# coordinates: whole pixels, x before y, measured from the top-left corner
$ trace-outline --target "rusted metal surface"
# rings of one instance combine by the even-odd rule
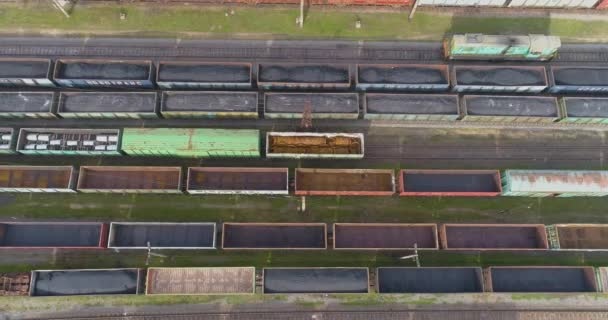
[[[26,296],[29,294],[30,278],[30,273],[0,273],[0,296]]]
[[[84,166],[80,168],[80,172],[77,189],[83,192],[149,192],[172,193],[181,193],[181,167],[148,167],[126,166],[107,167],[101,166]]]
[[[149,268],[147,275],[146,295],[159,295],[157,294],[170,295],[223,294],[253,294],[255,290],[255,267],[216,267],[214,268]]]
[[[72,192],[74,174],[72,166],[0,166],[0,191],[11,192]]]
[[[440,236],[443,249],[462,250],[545,250],[549,248],[548,241],[544,225],[538,224],[443,224],[440,229]]]
[[[608,224],[561,224],[556,226],[560,249],[567,250],[608,250]]]
[[[333,232],[334,242],[334,249],[361,250],[394,250],[413,249],[415,245],[420,249],[438,249],[437,224],[404,224],[382,223],[335,223]]]
[[[395,193],[394,170],[355,169],[316,169],[296,168],[296,180],[295,195],[366,195],[375,196],[392,195]]]
[[[338,157],[353,157],[362,158],[364,150],[363,147],[363,136],[359,134],[323,133],[287,133],[269,132],[267,135],[267,157],[284,157],[288,158],[309,157],[329,158]]]
[[[191,194],[288,194],[288,168],[243,168],[221,167],[192,167],[188,169],[187,192]]]

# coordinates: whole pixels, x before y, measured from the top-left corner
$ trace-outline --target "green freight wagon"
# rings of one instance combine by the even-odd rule
[[[558,197],[568,197],[581,196],[585,197],[608,196],[608,171],[588,171],[566,170],[507,170],[502,174],[503,196],[547,197],[553,196]]]
[[[473,60],[515,60],[538,61],[544,61],[552,59],[556,54],[561,45],[560,37],[531,34],[533,35],[522,35],[516,36],[502,35],[462,34],[445,38],[443,45],[445,58],[452,60],[470,59]]]
[[[251,129],[236,129],[232,130],[224,129],[175,128],[125,128],[123,132],[122,150],[125,154],[133,156],[162,156],[185,157],[260,157],[260,144],[259,131]]]

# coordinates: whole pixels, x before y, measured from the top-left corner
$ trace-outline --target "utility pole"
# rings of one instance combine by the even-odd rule
[[[300,0],[300,13],[299,22],[300,28],[303,28],[304,20],[304,1],[306,0]]]
[[[413,18],[417,8],[420,0],[414,0],[414,3],[412,8],[408,17],[408,21],[411,21]]]
[[[421,267],[419,259],[417,244],[416,242],[414,245],[414,254],[405,256],[399,258],[400,260],[413,259],[416,263],[417,267],[419,268]]]
[[[66,11],[64,7],[70,4],[70,0],[51,0],[54,7],[55,7],[60,11],[68,18],[70,18],[70,14]]]

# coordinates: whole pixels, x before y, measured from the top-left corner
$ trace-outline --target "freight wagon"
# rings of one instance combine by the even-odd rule
[[[81,60],[77,59],[61,59],[56,61],[53,76],[54,81],[60,86],[64,87],[85,88],[154,88],[154,65],[152,61],[146,60],[139,61],[135,60],[101,60],[85,59]]]
[[[604,94],[608,93],[608,68],[595,66],[550,66],[549,70],[550,88],[549,92],[556,94],[583,93]]]
[[[73,269],[69,270],[32,270],[31,277],[30,296],[61,296],[84,295],[113,295],[136,294],[140,293],[140,269]]]
[[[551,249],[562,250],[577,251],[581,250],[588,251],[604,251],[608,250],[608,224],[557,224],[555,225],[546,226],[547,232],[551,246]]]
[[[452,67],[451,80],[453,91],[461,93],[468,92],[477,92],[500,93],[508,92],[513,93],[520,93],[524,92],[531,93],[538,93],[544,91],[548,86],[547,75],[544,67],[540,66],[466,66],[461,65]]]
[[[16,149],[19,153],[27,155],[88,155],[92,156],[109,155],[120,155],[120,129],[64,129],[30,128],[22,128],[19,132]]]
[[[231,92],[227,91],[223,92],[213,91],[166,91],[162,93],[162,98],[160,112],[164,118],[186,118],[190,119],[197,118],[241,118],[258,119],[258,96],[257,92]]]
[[[54,108],[55,93],[53,92],[40,91],[36,92],[16,91],[11,91],[9,92],[0,92],[0,118],[55,118],[56,111]]]
[[[393,170],[355,169],[316,169],[296,168],[295,173],[295,195],[339,195],[354,196],[389,196],[395,194],[395,179]]]
[[[50,59],[10,58],[2,58],[0,61],[0,86],[5,87],[56,87],[53,82],[51,73],[52,63]]]
[[[171,249],[175,250],[180,249],[216,249],[216,227],[215,223],[172,223],[150,222],[112,222],[110,225],[107,247],[110,249]]]
[[[357,133],[313,133],[291,132],[267,132],[266,137],[266,158],[287,158],[302,159],[306,158],[337,159],[362,159],[364,156],[364,138],[363,134]]]
[[[259,194],[288,195],[289,191],[289,187],[288,168],[240,168],[218,167],[190,167],[188,170],[186,192],[190,194]]]
[[[264,117],[269,119],[286,118],[288,119],[301,118],[308,112],[311,118],[320,119],[349,119],[354,120],[358,119],[359,113],[359,101],[357,93],[273,93],[264,93]]]
[[[559,99],[562,110],[563,119],[559,122],[568,123],[593,124],[608,124],[608,98],[592,97],[563,97]]]
[[[163,89],[248,89],[252,87],[252,65],[248,63],[204,62],[197,62],[193,61],[183,62],[174,62],[161,61],[158,66],[156,78],[157,86]]]
[[[125,128],[123,131],[121,149],[126,155],[135,156],[161,156],[184,157],[260,157],[260,144],[259,131],[250,129],[235,129],[231,130],[223,129],[177,128]]]
[[[404,267],[381,267],[376,269],[376,283],[378,293],[385,294],[412,293],[420,294],[443,293],[479,293],[484,291],[483,277],[481,268],[471,267],[424,267],[420,268]]]
[[[472,121],[499,122],[503,123],[512,122],[549,123],[557,121],[562,118],[561,110],[555,97],[527,96],[476,96],[471,95],[463,97],[462,101],[463,121]]]
[[[485,271],[486,275],[485,279],[487,290],[493,292],[504,292],[508,293],[525,292],[599,292],[599,287],[596,278],[594,267],[559,267],[490,267]]]
[[[22,193],[39,192],[45,192],[49,193],[56,192],[75,192],[76,172],[73,167],[69,166],[0,166],[0,192],[18,192]]]
[[[434,65],[412,64],[386,65],[358,64],[356,70],[357,70],[356,79],[357,79],[356,88],[362,91],[372,91],[376,90],[381,91],[447,91],[450,85],[449,78],[448,65]]]
[[[63,118],[94,118],[98,119],[115,118],[159,118],[156,112],[157,108],[157,94],[154,92],[61,92],[59,99],[57,110],[58,115]]]
[[[533,34],[516,36],[510,35],[459,34],[450,36],[445,38],[443,44],[443,49],[446,59],[455,60],[462,60],[466,59],[477,60],[510,60],[543,61],[549,60],[555,57],[561,45],[561,41],[559,37]],[[478,5],[482,3],[490,5],[503,5],[506,0],[473,0],[472,4]],[[530,0],[514,0],[510,2],[510,6],[525,6],[534,2],[539,3],[538,1]],[[450,3],[453,1],[454,5],[463,5],[462,1],[456,0],[421,0],[423,4],[436,1]],[[581,0],[575,0],[577,3]]]
[[[223,295],[246,294],[255,294],[256,280],[255,267],[200,267],[198,268],[149,268],[147,272],[146,289],[146,295],[214,295],[219,294]]]
[[[126,166],[114,166],[110,167],[96,166],[81,166],[80,171],[77,188],[78,192],[115,193],[182,193],[181,188],[181,177],[182,175],[180,167],[148,167]]]
[[[349,65],[343,64],[302,64],[286,63],[280,64],[262,63],[258,65],[257,80],[258,87],[265,90],[274,89],[333,89],[331,90],[348,89],[351,85],[351,77]]]
[[[459,119],[459,100],[457,95],[430,94],[395,94],[365,93],[363,101],[364,115],[364,119],[371,120],[403,120],[426,121],[454,121]]]
[[[107,238],[108,228],[107,224],[103,223],[89,222],[0,222],[0,249],[102,249],[106,247],[105,243]]]

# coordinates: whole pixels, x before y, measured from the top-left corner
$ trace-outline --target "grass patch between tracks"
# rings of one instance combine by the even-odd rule
[[[308,11],[304,29],[297,28],[295,21],[299,14],[298,9],[267,7],[234,7],[234,14],[230,14],[230,9],[221,7],[176,6],[124,6],[112,5],[94,6],[81,4],[76,6],[69,20],[56,10],[49,7],[4,5],[0,7],[0,26],[6,32],[59,33],[66,32],[92,34],[130,33],[153,36],[208,37],[277,38],[328,38],[373,39],[413,39],[438,40],[446,33],[478,32],[487,33],[541,33],[558,35],[566,40],[585,41],[597,41],[607,39],[608,21],[589,21],[560,19],[548,17],[521,17],[517,18],[456,16],[419,12],[410,23],[407,18],[409,12],[389,11],[374,12],[367,9],[333,9],[313,7]],[[357,30],[354,23],[359,18],[363,27]],[[120,12],[126,13],[126,20],[120,20]]]
[[[506,223],[608,223],[605,209],[608,205],[608,198],[537,198],[515,197],[478,198],[456,197],[350,197],[328,196],[306,197],[306,212],[300,212],[301,198],[290,196],[219,196],[215,195],[197,196],[188,195],[54,194],[0,194],[0,219],[39,219],[111,221],[223,222],[227,221],[248,222],[391,222],[414,223],[429,222]]]

